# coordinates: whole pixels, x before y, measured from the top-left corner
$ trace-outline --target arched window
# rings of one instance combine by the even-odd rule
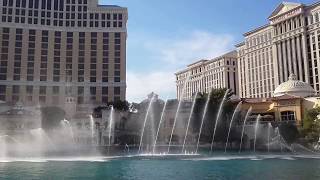
[[[295,116],[295,112],[291,111],[285,111],[281,112],[281,121],[295,121],[296,120]]]

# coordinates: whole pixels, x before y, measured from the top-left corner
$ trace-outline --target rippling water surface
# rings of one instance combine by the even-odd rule
[[[137,180],[166,180],[170,179],[181,180],[197,180],[206,179],[233,180],[237,179],[244,180],[252,179],[267,180],[279,179],[290,180],[300,180],[304,179],[309,180],[320,180],[320,156],[295,156],[273,155],[258,156],[254,155],[242,156],[232,155],[230,156],[200,157],[186,156],[159,157],[143,156],[121,157],[115,157],[107,158],[103,157],[83,158],[57,158],[11,159],[0,160],[0,179],[109,179],[124,180],[128,179]]]

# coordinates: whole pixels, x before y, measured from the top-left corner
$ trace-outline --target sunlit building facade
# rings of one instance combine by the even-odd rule
[[[176,73],[176,77],[177,99],[189,100],[198,92],[207,93],[214,89],[225,88],[229,89],[236,94],[238,93],[238,89],[237,74],[238,76],[237,67],[237,55],[236,51],[232,51],[220,56],[215,58],[211,60],[201,60],[187,66],[187,68],[183,70]]]
[[[128,12],[126,8],[110,5],[99,5],[97,0],[1,0],[0,7],[0,100],[12,103],[20,102],[26,105],[55,105],[63,107],[65,103],[74,102],[78,104],[97,104],[126,99],[126,48]]]
[[[318,2],[310,5],[306,5],[299,3],[283,2],[274,10],[268,18],[269,22],[268,24],[248,32],[244,34],[245,41],[236,45],[238,54],[238,74],[240,86],[239,89],[239,96],[245,98],[267,98],[273,96],[273,92],[278,85],[288,80],[290,74],[295,74],[299,80],[309,83],[319,94],[320,90],[319,80],[320,66],[320,32],[319,23],[320,3]]]

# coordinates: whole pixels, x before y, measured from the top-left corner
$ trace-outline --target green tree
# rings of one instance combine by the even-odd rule
[[[304,116],[302,128],[301,127],[300,132],[302,135],[304,137],[311,142],[317,141],[319,137],[320,129],[320,121],[319,121],[317,116],[320,114],[320,107],[318,107],[308,110],[306,110],[306,112]]]
[[[217,116],[220,104],[225,94],[227,89],[212,89],[208,106],[208,110],[205,117],[203,124],[203,129],[201,137],[201,141],[204,142],[210,143],[212,138]],[[219,120],[219,124],[217,125],[217,129],[215,139],[220,142],[222,141],[224,142],[227,135],[229,122],[236,104],[231,101],[231,96],[234,94],[230,90],[226,96],[226,99],[223,105],[221,114]],[[200,93],[198,96],[195,107],[195,114],[193,119],[194,131],[199,132],[202,117],[204,112],[205,104],[209,95],[204,93],[204,94]]]
[[[281,135],[288,144],[291,144],[296,141],[299,136],[299,132],[296,125],[292,123],[281,123],[279,126],[280,133]]]
[[[127,101],[117,101],[113,102],[110,102],[105,105],[96,107],[95,109],[94,107],[94,111],[93,113],[94,117],[101,117],[102,110],[110,108],[110,106],[113,106],[114,109],[120,111],[128,111],[130,106],[129,102]]]

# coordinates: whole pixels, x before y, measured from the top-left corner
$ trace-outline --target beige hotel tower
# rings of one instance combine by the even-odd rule
[[[0,0],[0,101],[15,103],[20,102],[26,105],[55,105],[63,107],[66,102],[74,101],[78,104],[99,104],[119,100],[125,100],[126,88],[126,58],[127,20],[128,16],[126,8],[110,5],[99,5],[97,0]]]
[[[194,95],[198,92],[207,93],[211,91],[212,89],[225,88],[229,89],[236,94],[238,94],[237,69],[237,51],[232,51],[227,53],[213,59],[209,60],[201,60],[191,64],[187,66],[187,68],[176,73],[176,80],[177,98],[185,100],[191,100]]]
[[[290,74],[295,74],[299,80],[309,83],[319,94],[320,90],[319,81],[320,67],[320,1],[310,5],[305,5],[299,3],[283,2],[272,12],[268,19],[269,23],[265,25],[244,34],[245,41],[237,45],[238,59],[239,96],[245,98],[261,98],[273,96],[273,92],[277,86],[283,82],[287,81]]]

